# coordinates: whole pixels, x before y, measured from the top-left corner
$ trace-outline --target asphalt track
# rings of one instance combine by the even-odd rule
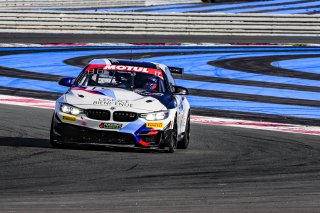
[[[320,206],[320,149],[319,136],[286,133],[229,127],[193,124],[191,128],[191,141],[190,148],[186,150],[178,150],[175,154],[121,149],[110,149],[92,148],[83,150],[77,149],[53,149],[49,143],[49,129],[52,110],[5,105],[0,105],[0,212],[219,212],[319,212]],[[0,93],[43,98],[54,99],[58,94],[46,92],[37,93],[31,90],[0,87]],[[219,65],[231,69],[238,61],[227,60],[215,61],[215,66]],[[59,77],[29,73],[30,79],[39,78],[55,80]],[[295,85],[299,90],[319,92],[317,87]],[[259,66],[269,65],[273,58],[263,58]],[[276,88],[290,85],[268,83],[269,87]],[[6,73],[10,75],[21,74],[21,69],[14,73],[12,69]],[[289,70],[279,69],[281,75],[287,75]],[[234,81],[233,84],[248,84],[243,81]],[[306,79],[317,77],[310,74]],[[189,75],[190,80],[194,80],[195,76]],[[75,60],[68,61],[71,65]],[[314,106],[317,102],[309,103]],[[252,66],[257,65],[249,61]],[[218,79],[210,79],[214,82]]]
[[[0,178],[0,212],[193,212],[319,212],[320,184],[320,148],[319,137],[315,136],[216,126],[200,125],[192,125],[191,144],[188,150],[180,150],[173,154],[141,151],[100,149],[94,148],[88,150],[70,149],[53,149],[48,142],[49,126],[52,110],[40,109],[6,105],[0,105],[0,163],[1,167]]]

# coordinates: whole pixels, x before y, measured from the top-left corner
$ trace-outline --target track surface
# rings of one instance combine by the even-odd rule
[[[150,212],[318,212],[320,207],[319,201],[320,195],[320,148],[319,137],[315,136],[282,133],[225,127],[217,127],[202,125],[192,125],[192,142],[190,148],[173,154],[154,152],[144,152],[125,150],[94,150],[56,149],[50,147],[48,139],[49,127],[52,110],[39,109],[5,105],[0,105],[0,162],[1,166],[0,181],[0,212]]]
[[[0,104],[0,212],[212,212],[319,212],[320,206],[320,136],[315,136],[207,125],[192,124],[190,149],[180,150],[174,154],[118,149],[92,149],[87,150],[67,149],[53,149],[49,143],[49,129],[52,110],[38,109]],[[264,66],[273,71],[272,79],[286,76],[299,77],[299,83],[320,78],[315,73],[303,71],[295,72],[279,66],[273,67],[269,66],[275,59],[268,56],[243,59],[223,58],[209,62],[220,69],[238,69],[256,75]],[[318,85],[300,84],[285,84],[281,82],[262,82],[243,79],[229,79],[188,74],[183,79],[243,86],[247,85],[278,89],[285,89],[316,93],[320,91]],[[315,96],[310,100],[298,100],[286,97],[267,98],[260,94],[247,96],[215,91],[210,91],[206,93],[202,90],[193,89],[192,93],[201,92],[206,96],[230,98],[242,100],[251,99],[270,103],[283,101],[288,107],[296,105],[320,107],[319,97]],[[1,76],[56,81],[60,76],[43,74],[5,67],[1,67]],[[0,94],[11,94],[48,99],[53,99],[59,94],[48,92],[1,86]],[[91,56],[69,58],[63,62],[81,67]],[[278,60],[297,59],[310,61],[309,55],[290,56],[288,51],[284,56],[277,56]],[[213,115],[207,108],[201,112]],[[19,60],[11,65],[24,65]],[[315,52],[311,57],[319,57],[319,53]],[[226,112],[215,110],[216,115]],[[269,114],[268,119],[277,119]],[[237,113],[241,118],[245,115]],[[319,125],[319,119],[314,122]],[[143,57],[138,54],[134,57]]]
[[[186,73],[181,80],[181,75],[175,76],[178,85],[189,88],[190,94],[188,98],[191,105],[193,114],[209,116],[291,123],[296,123],[306,125],[320,125],[319,109],[320,105],[319,86],[320,78],[317,61],[320,51],[320,47],[283,47],[279,46],[259,47],[244,47],[222,46],[218,47],[202,46],[198,47],[174,46],[120,46],[48,47],[1,48],[0,56],[0,94],[7,94],[48,99],[55,99],[67,89],[57,84],[58,79],[64,76],[77,76],[81,69],[93,58],[111,57],[155,61],[171,66],[184,67]],[[295,65],[295,69],[286,69],[287,66],[291,67]],[[300,65],[308,63],[308,68]],[[299,63],[291,62],[298,59]],[[287,64],[279,67],[279,64]],[[196,60],[196,66],[193,65]]]

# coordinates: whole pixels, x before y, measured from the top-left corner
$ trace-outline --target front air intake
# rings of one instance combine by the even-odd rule
[[[85,111],[86,116],[89,118],[96,120],[104,120],[102,121],[110,120],[110,111],[106,110],[99,110],[93,109],[89,109]]]
[[[113,119],[114,121],[123,122],[130,122],[134,121],[138,118],[138,114],[133,112],[119,111],[117,111],[113,113]]]

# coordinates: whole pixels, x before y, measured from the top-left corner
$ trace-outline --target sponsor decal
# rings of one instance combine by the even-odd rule
[[[102,74],[106,72],[107,71],[123,71],[138,72],[150,74],[154,75],[163,79],[162,70],[152,68],[138,67],[134,66],[116,65],[108,65],[110,64],[104,65],[98,65],[92,64],[87,67],[86,71],[89,75],[98,74]]]
[[[163,122],[147,122],[146,125],[147,128],[163,128],[164,125]]]
[[[133,107],[133,104],[132,104],[127,100],[112,99],[108,98],[100,98],[92,103],[95,105],[99,105],[112,106],[127,107],[131,107],[129,108]]]
[[[122,128],[123,125],[122,124],[112,123],[101,123],[99,126],[99,128],[106,129],[118,129]]]
[[[78,119],[74,116],[62,116],[62,120],[72,122],[76,122],[77,120]]]

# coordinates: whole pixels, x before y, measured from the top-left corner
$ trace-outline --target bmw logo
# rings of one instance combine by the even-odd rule
[[[109,108],[112,110],[113,110],[117,109],[114,107]]]

